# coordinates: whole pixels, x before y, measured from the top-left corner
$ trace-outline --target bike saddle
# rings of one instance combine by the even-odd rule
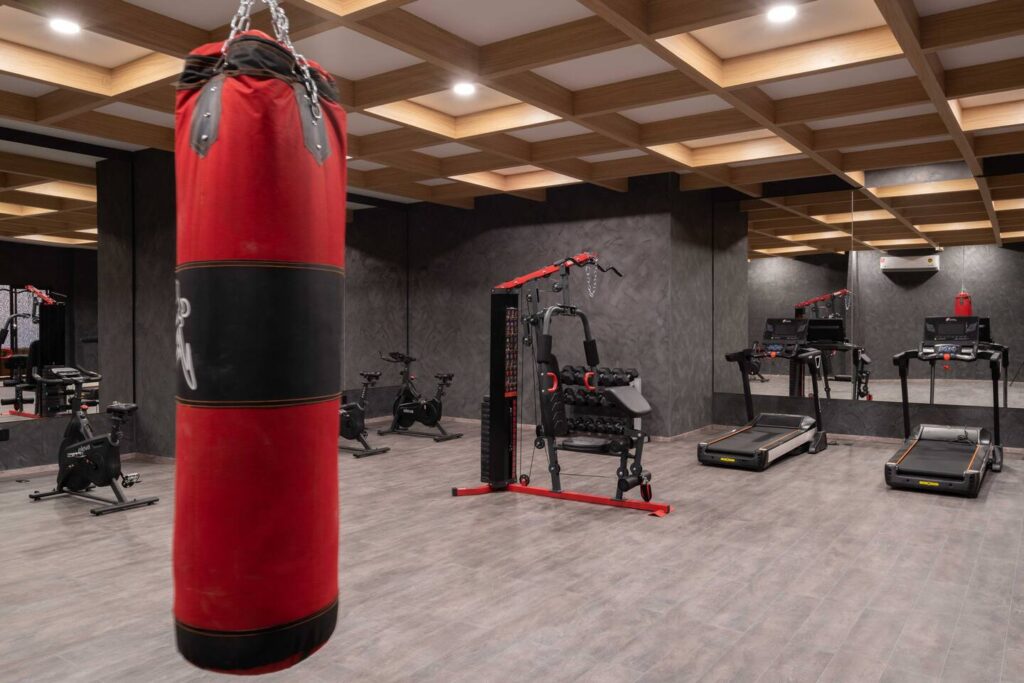
[[[441,381],[446,382],[451,382],[454,376],[454,373],[439,373],[434,375],[435,378]]]
[[[403,363],[410,363],[416,361],[416,358],[407,355],[397,351],[393,351],[388,353],[387,357],[380,353],[382,359],[392,362]]]
[[[137,411],[137,405],[132,403],[126,403],[114,402],[105,409],[107,413],[123,418]]]
[[[380,371],[364,371],[359,373],[364,380],[369,381],[375,381],[379,380],[382,374]]]

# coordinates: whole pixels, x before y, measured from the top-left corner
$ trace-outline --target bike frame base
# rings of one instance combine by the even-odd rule
[[[383,430],[378,430],[379,435],[395,434],[416,437],[427,438],[431,438],[436,442],[442,442],[460,438],[464,435],[461,433],[449,433],[445,431],[438,424],[438,429],[442,430],[440,434],[396,428],[391,428]]]
[[[365,449],[346,446],[339,446],[339,450],[352,453],[355,458],[361,458],[379,454],[381,454],[391,451],[390,447],[384,447]]]
[[[342,445],[338,446],[339,450],[352,453],[356,458],[360,458],[385,453],[391,451],[390,447],[381,447],[375,448],[370,446],[363,435],[359,435],[355,438],[361,445],[361,447],[357,447]]]
[[[496,488],[486,484],[477,487],[457,488],[452,488],[452,495],[456,497],[487,494],[505,491],[530,495],[622,508],[645,511],[652,516],[664,517],[674,509],[670,504],[635,500],[619,500],[610,497],[571,491],[554,491],[540,487],[517,484],[510,484],[504,488]]]
[[[8,416],[13,416],[25,418],[30,419],[40,419],[42,416],[27,412],[23,411],[15,410],[10,410],[5,413]]]
[[[97,516],[152,505],[159,501],[159,497],[150,497],[131,499],[114,500],[91,494],[86,492],[94,489],[90,488],[85,491],[73,491],[56,489],[46,492],[37,491],[28,495],[32,500],[36,501],[46,498],[64,496],[75,497],[96,502],[104,503],[104,505],[90,510],[91,514]]]

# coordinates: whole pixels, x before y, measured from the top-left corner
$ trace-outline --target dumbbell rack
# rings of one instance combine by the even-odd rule
[[[628,419],[621,409],[609,405],[582,403],[577,400],[570,401],[571,394],[581,395],[600,394],[604,386],[624,386],[628,384],[601,383],[599,378],[602,374],[599,370],[590,386],[596,385],[593,391],[587,388],[583,380],[583,374],[589,370],[583,366],[566,366],[562,368],[561,381],[566,408],[571,409],[569,414],[570,432],[614,436],[614,432],[579,428],[578,420],[589,418],[595,420],[601,418],[626,423]],[[641,379],[637,371],[630,369],[628,386],[641,390]],[[641,418],[634,418],[632,428],[641,431]]]

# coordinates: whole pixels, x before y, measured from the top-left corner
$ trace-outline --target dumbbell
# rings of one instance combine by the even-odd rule
[[[584,381],[584,376],[587,371],[585,366],[573,366],[573,379],[572,383],[576,385],[583,385]]]
[[[559,374],[559,379],[560,383],[564,386],[569,386],[574,384],[574,377],[573,370],[571,366],[567,366],[562,368]]]
[[[589,432],[595,432],[595,423],[594,419],[589,417],[578,419],[577,423],[579,427],[582,431]]]
[[[627,384],[631,382],[639,377],[639,371],[635,368],[627,368],[623,370],[627,377]]]
[[[612,425],[611,433],[617,435],[621,435],[625,434],[626,426],[625,421],[620,419],[615,421]]]
[[[600,367],[596,369],[596,383],[600,386],[612,386],[612,370],[607,367]]]
[[[566,405],[575,405],[577,401],[577,393],[575,389],[569,388],[565,388],[562,392],[563,396],[563,400]]]
[[[577,419],[572,417],[566,419],[567,428],[570,432],[577,431]]]

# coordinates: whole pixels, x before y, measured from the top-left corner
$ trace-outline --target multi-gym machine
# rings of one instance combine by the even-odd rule
[[[600,364],[596,340],[590,334],[588,317],[571,299],[570,274],[574,268],[586,271],[588,294],[595,294],[599,274],[610,271],[621,276],[616,269],[600,265],[594,253],[582,252],[496,286],[491,291],[489,394],[483,399],[481,427],[481,487],[452,488],[452,496],[478,495],[504,491],[639,510],[663,517],[673,509],[671,505],[651,501],[650,473],[642,467],[642,450],[648,435],[637,425],[637,420],[652,409],[637,389],[617,379],[609,380],[610,386],[602,386],[596,367]],[[551,321],[558,317],[576,318],[582,323],[587,366],[581,374],[585,394],[600,392],[609,409],[621,417],[622,434],[580,434],[578,425],[570,429],[558,363],[552,351]],[[562,490],[560,477],[565,476],[558,458],[559,450],[616,457],[619,461],[614,497]],[[529,466],[523,463],[522,404],[526,389],[523,379],[526,373],[533,374],[538,422],[533,448],[546,450],[551,488],[530,485]],[[541,307],[541,286],[547,281],[550,291],[560,296],[560,303]],[[624,493],[639,487],[643,500],[625,499]],[[530,349],[532,365],[521,357]]]
[[[63,366],[66,362],[66,308],[63,295],[27,284],[24,288],[4,287],[9,297],[9,316],[0,330],[0,347],[9,340],[9,351],[0,352],[11,375],[3,381],[2,386],[15,389],[13,397],[0,399],[0,405],[13,407],[7,414],[25,417],[47,416],[69,410],[68,398],[62,390],[55,390],[32,379],[33,372],[49,366]],[[24,320],[38,325],[38,338],[30,343],[26,353],[20,353],[19,325]],[[23,294],[31,297],[31,312],[19,311],[19,299]],[[36,406],[34,414],[25,411],[25,407],[32,404]],[[33,399],[26,396],[26,392],[34,392]]]

